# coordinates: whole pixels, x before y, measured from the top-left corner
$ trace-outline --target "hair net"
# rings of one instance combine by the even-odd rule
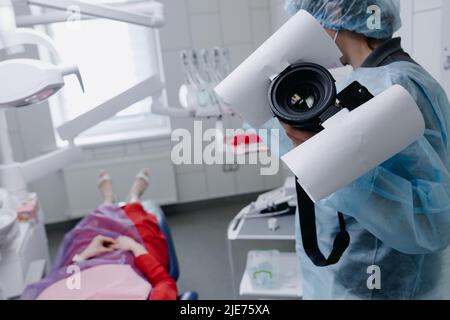
[[[389,39],[401,27],[400,8],[400,4],[399,0],[286,0],[286,10],[289,14],[294,15],[298,11],[302,9],[307,11],[313,15],[325,28],[336,30],[347,30],[359,33],[371,38],[382,39]]]

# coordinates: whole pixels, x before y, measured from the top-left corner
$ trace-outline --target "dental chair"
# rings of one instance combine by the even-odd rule
[[[169,273],[172,278],[177,282],[179,278],[179,266],[174,244],[166,217],[160,206],[155,203],[151,201],[146,201],[141,203],[145,210],[150,213],[156,216],[161,230],[165,236],[168,244],[169,260]],[[184,293],[179,296],[179,300],[198,300],[198,293],[194,291],[189,291]]]

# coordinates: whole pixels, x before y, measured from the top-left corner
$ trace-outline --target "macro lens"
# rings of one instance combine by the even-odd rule
[[[311,63],[299,63],[289,67],[273,80],[269,92],[269,97],[272,111],[277,118],[284,123],[300,129],[312,131],[321,131],[321,122],[319,118],[329,107],[334,105],[336,101],[336,93],[335,80],[325,67]]]

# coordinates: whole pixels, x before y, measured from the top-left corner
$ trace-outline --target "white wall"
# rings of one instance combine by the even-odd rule
[[[285,23],[289,17],[289,15],[285,12],[284,8],[285,0],[272,0],[270,1],[271,9],[272,29],[274,31],[275,31]]]
[[[283,177],[281,173],[274,177],[260,177],[258,166],[241,166],[237,172],[224,173],[221,166],[187,166],[173,167],[170,158],[171,143],[168,136],[156,139],[143,138],[126,141],[118,141],[84,148],[85,160],[65,170],[64,174],[60,173],[54,174],[35,183],[31,188],[39,193],[47,222],[58,222],[81,215],[94,207],[100,199],[95,185],[96,175],[101,169],[107,169],[112,173],[118,194],[122,199],[126,197],[126,191],[135,173],[143,166],[150,167],[153,172],[152,190],[148,195],[163,204],[201,200],[270,189],[282,185]],[[233,66],[236,66],[266,39],[271,33],[271,12],[269,0],[161,0],[166,6],[168,25],[160,31],[162,50],[169,102],[173,106],[178,105],[178,90],[183,81],[179,56],[179,50],[193,48],[211,48],[218,45],[228,47],[231,52]],[[56,145],[53,133],[48,105],[44,103],[41,107],[9,112],[8,117],[10,124],[16,159],[20,161],[55,149]],[[192,121],[185,120],[172,121],[172,128],[192,128]],[[235,119],[226,119],[226,127],[238,127],[242,123]],[[26,56],[36,56],[36,52],[29,51]],[[209,128],[214,122],[210,121],[204,125]]]

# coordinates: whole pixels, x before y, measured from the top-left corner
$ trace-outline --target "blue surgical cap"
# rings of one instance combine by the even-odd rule
[[[359,33],[371,38],[380,39],[387,39],[392,38],[393,34],[401,27],[400,8],[400,4],[399,0],[286,0],[286,10],[289,14],[294,15],[298,11],[302,9],[307,11],[311,14],[326,28],[336,30],[347,30]]]

